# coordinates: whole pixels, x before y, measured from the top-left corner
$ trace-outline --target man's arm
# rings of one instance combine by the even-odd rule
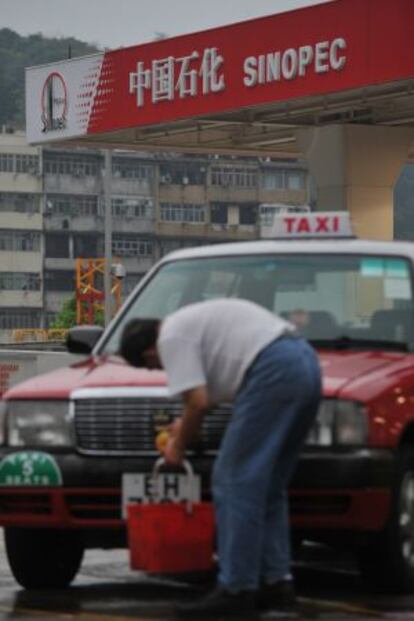
[[[209,407],[209,401],[206,386],[201,386],[188,390],[183,395],[183,416],[172,426],[172,434],[167,444],[164,454],[167,463],[174,465],[179,465],[183,462],[186,447],[197,438],[201,427],[204,416]]]

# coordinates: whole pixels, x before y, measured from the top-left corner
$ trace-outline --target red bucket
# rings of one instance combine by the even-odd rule
[[[132,504],[127,507],[127,523],[131,568],[145,571],[149,573],[176,573],[198,571],[210,571],[214,566],[213,556],[214,548],[215,524],[213,507],[211,503],[194,503],[189,501],[184,504]],[[162,460],[158,460],[154,470],[156,475]],[[189,473],[188,464],[186,468]]]
[[[143,570],[149,573],[176,573],[194,571],[206,571],[213,568],[214,517],[212,505],[208,503],[195,503],[189,513],[187,506],[176,504],[164,504],[130,505],[128,509],[128,531],[131,568]]]

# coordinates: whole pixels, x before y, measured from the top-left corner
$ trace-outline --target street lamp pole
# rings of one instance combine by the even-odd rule
[[[112,318],[112,294],[111,290],[112,278],[112,206],[111,196],[112,176],[112,151],[106,148],[105,153],[104,186],[104,203],[105,207],[104,228],[104,254],[105,258],[104,271],[104,312],[105,326],[107,326]]]

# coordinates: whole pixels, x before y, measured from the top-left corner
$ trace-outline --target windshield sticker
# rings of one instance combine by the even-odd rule
[[[411,292],[410,281],[405,278],[384,278],[384,294],[385,298],[389,299],[398,300],[411,300]]]
[[[384,277],[384,260],[380,259],[372,258],[365,258],[361,260],[360,268],[361,276],[366,277]]]
[[[62,477],[60,469],[54,458],[50,455],[42,452],[30,451],[25,451],[7,455],[0,463],[0,486],[62,486]]]
[[[407,262],[403,260],[385,260],[385,273],[386,277],[397,278],[401,279],[402,278],[409,278],[409,268]]]

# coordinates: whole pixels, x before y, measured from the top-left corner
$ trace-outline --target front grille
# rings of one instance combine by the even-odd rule
[[[292,515],[316,515],[320,516],[325,515],[343,515],[349,511],[351,503],[351,496],[342,494],[317,495],[315,493],[303,495],[299,493],[295,493],[290,496],[289,504]]]
[[[3,517],[8,514],[35,515],[48,515],[52,513],[52,500],[50,494],[30,494],[25,489],[24,493],[17,494],[2,491],[0,498],[0,513]]]
[[[155,438],[161,426],[166,426],[182,413],[182,405],[180,401],[158,398],[125,397],[115,398],[110,398],[88,398],[75,400],[75,431],[78,450],[83,453],[97,454],[132,455],[156,455]],[[222,406],[214,409],[205,416],[202,429],[200,447],[205,452],[217,451],[225,428],[231,414],[231,406]]]
[[[107,494],[103,493],[98,495],[82,494],[67,494],[66,499],[67,509],[72,517],[80,519],[119,519],[121,512],[121,494]]]

